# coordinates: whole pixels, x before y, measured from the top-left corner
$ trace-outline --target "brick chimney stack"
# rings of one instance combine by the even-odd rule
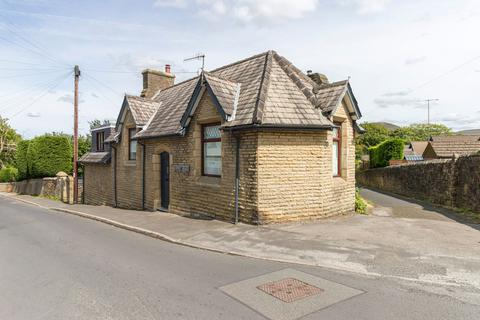
[[[174,84],[175,76],[171,72],[171,66],[167,64],[165,67],[165,71],[162,71],[150,69],[146,69],[142,71],[143,79],[143,89],[140,95],[142,97],[151,98],[160,90],[166,89]]]
[[[319,85],[322,85],[330,83],[326,75],[319,73],[314,73],[310,70],[307,71],[307,76],[313,80],[313,81]]]

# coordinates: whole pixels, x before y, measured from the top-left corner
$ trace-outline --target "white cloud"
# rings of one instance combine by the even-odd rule
[[[375,104],[380,108],[401,107],[406,107],[410,106],[411,107],[420,108],[423,106],[421,102],[417,99],[410,98],[406,98],[400,97],[403,95],[391,95],[386,97],[389,97],[387,98],[378,98],[374,99]]]
[[[154,7],[162,7],[181,8],[185,8],[187,5],[187,1],[185,0],[156,0],[154,3]]]
[[[188,0],[177,0],[173,1],[165,0],[157,0],[154,4],[155,7],[170,7],[182,9],[191,8],[198,8],[199,15],[210,20],[216,20],[220,17],[228,17],[242,23],[254,23],[262,25],[272,23],[293,19],[301,18],[307,14],[316,10],[319,0],[298,0],[294,1],[290,0]]]
[[[405,60],[405,64],[407,65],[411,65],[420,63],[425,61],[428,58],[425,56],[421,56],[419,57],[409,58]]]
[[[354,6],[356,9],[357,13],[362,14],[376,13],[385,10],[386,7],[391,0],[339,0],[341,5],[348,6]]]
[[[57,98],[57,101],[64,102],[68,103],[73,104],[74,98],[72,94],[68,93]],[[86,101],[80,97],[83,95],[80,92],[79,97],[80,95],[79,102],[79,103],[83,103]]]
[[[42,115],[38,112],[29,112],[28,114],[27,112],[27,117],[34,118],[42,117],[40,116]]]

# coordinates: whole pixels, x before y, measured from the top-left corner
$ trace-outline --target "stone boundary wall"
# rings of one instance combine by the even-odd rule
[[[57,199],[65,203],[73,204],[73,177],[60,173],[55,177],[50,177],[35,179],[30,179],[11,183],[9,188],[5,185],[5,192],[14,192],[20,194],[53,198]],[[79,179],[79,202],[82,202],[83,187],[82,179]],[[3,186],[1,186],[0,191],[3,191]]]
[[[13,183],[7,182],[5,183],[0,183],[0,192],[12,192],[13,190]]]
[[[383,168],[371,169],[357,172],[356,177],[357,183],[360,185],[390,192],[420,200],[425,200],[437,204],[480,212],[480,155],[458,157],[457,159],[439,160],[434,160]]]

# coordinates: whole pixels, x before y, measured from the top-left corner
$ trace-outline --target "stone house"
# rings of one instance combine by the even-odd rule
[[[361,114],[348,80],[330,83],[324,75],[310,72],[305,74],[276,52],[268,51],[208,72],[204,71],[197,77],[175,84],[169,65],[164,72],[147,69],[143,73],[143,90],[140,96],[125,96],[115,127],[104,142],[112,150],[99,152],[95,150],[79,159],[85,170],[84,185],[84,203],[152,211],[159,210],[179,214],[200,214],[228,221],[240,221],[256,224],[313,219],[335,215],[354,210],[355,178],[355,135],[360,129],[356,123]]]

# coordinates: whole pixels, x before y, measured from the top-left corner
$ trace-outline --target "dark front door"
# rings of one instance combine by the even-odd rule
[[[169,203],[169,153],[167,152],[163,152],[160,154],[161,166],[161,173],[160,171],[161,177],[160,181],[161,187],[161,205],[162,209],[168,209]]]

